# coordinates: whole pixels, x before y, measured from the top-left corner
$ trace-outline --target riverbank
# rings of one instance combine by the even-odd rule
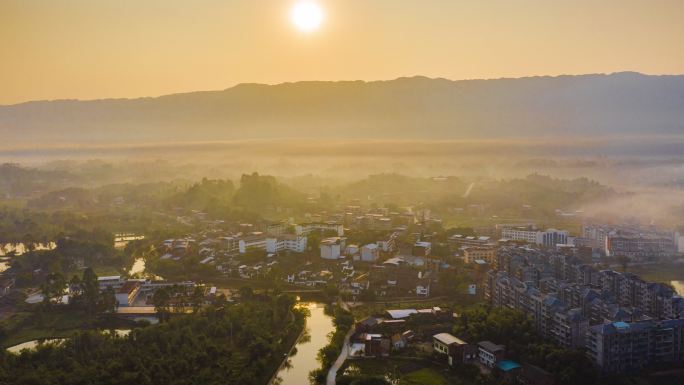
[[[329,307],[331,313],[332,313],[335,330],[330,337],[328,345],[320,349],[318,356],[321,363],[321,367],[311,372],[310,377],[314,380],[316,384],[327,384],[329,372],[340,356],[344,349],[349,333],[353,327],[354,321],[353,315],[338,304]]]
[[[291,322],[296,322],[301,326],[297,329],[293,329],[291,333],[284,338],[285,342],[282,346],[284,348],[276,354],[283,356],[283,360],[276,366],[266,371],[263,380],[257,381],[266,385],[272,384],[280,372],[287,363],[290,356],[295,349],[298,342],[304,335],[306,331],[306,318],[308,315],[303,312],[290,312]],[[302,319],[297,319],[298,317],[302,317]]]
[[[320,366],[317,356],[319,350],[329,343],[329,335],[335,330],[332,317],[325,309],[326,306],[320,302],[305,302],[300,304],[299,307],[305,307],[308,312],[306,319],[305,329],[296,343],[295,347],[290,350],[290,354],[285,359],[275,377],[277,380],[272,384],[285,385],[301,385],[310,383],[309,378],[310,373]]]

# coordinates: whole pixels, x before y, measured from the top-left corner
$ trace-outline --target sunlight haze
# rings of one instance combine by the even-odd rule
[[[502,1],[474,1],[314,0],[324,10],[325,21],[315,32],[303,33],[292,25],[291,10],[298,1],[237,1],[199,0],[101,1],[71,0],[59,1],[7,0],[0,2],[0,34],[4,37],[0,67],[0,105],[33,100],[75,98],[81,99],[152,96],[178,92],[223,89],[239,83],[276,83],[306,80],[375,80],[417,75],[461,79],[614,72],[628,70],[652,74],[678,74],[684,72],[684,51],[681,46],[684,35],[684,1]]]

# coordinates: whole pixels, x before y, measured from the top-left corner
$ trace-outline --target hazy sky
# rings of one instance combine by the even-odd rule
[[[326,14],[324,23],[318,31],[306,33],[294,29],[288,13],[296,0],[0,0],[0,105],[38,99],[152,96],[176,92],[226,88],[241,82],[275,83],[302,80],[374,80],[416,75],[462,79],[610,72],[630,70],[653,74],[684,74],[684,0],[571,0],[318,0]]]

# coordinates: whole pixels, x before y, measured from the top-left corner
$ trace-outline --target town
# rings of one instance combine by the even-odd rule
[[[158,321],[171,314],[184,314],[214,303],[239,303],[249,295],[248,287],[272,288],[305,296],[323,296],[357,318],[339,347],[340,364],[328,368],[333,378],[364,358],[401,357],[431,358],[463,375],[497,379],[500,383],[553,384],[555,376],[519,351],[499,340],[475,340],[467,328],[469,307],[482,306],[519,312],[539,338],[563,349],[582,351],[601,376],[632,373],[684,363],[684,300],[670,285],[647,281],[625,270],[629,267],[680,259],[683,245],[679,233],[634,225],[584,224],[580,234],[551,228],[541,230],[533,223],[496,224],[490,227],[448,229],[426,209],[363,208],[357,201],[340,212],[322,212],[305,215],[306,222],[297,223],[290,219],[275,222],[229,223],[208,219],[205,213],[195,211],[177,220],[201,227],[202,231],[159,241],[135,234],[120,235],[115,242],[118,249],[135,242],[152,245],[143,262],[156,267],[155,273],[170,273],[174,280],[139,271],[129,274],[97,277],[100,293],[114,295],[113,310],[121,319]],[[80,283],[61,282],[52,292],[44,288],[25,299],[27,303],[51,302],[55,306],[66,306],[82,292]],[[214,271],[196,282],[182,273],[190,263],[202,268],[202,272]],[[3,278],[2,295],[11,293],[16,278]],[[387,307],[392,304],[413,304],[417,307]],[[477,368],[476,372],[464,370],[462,366]]]

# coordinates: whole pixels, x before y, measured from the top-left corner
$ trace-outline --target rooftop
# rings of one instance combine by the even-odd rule
[[[463,345],[467,344],[466,342],[454,336],[449,333],[441,333],[434,335],[433,338],[445,344],[445,345],[449,345],[454,344]]]
[[[504,346],[495,344],[493,342],[489,341],[482,341],[478,343],[478,346],[483,349],[493,353],[502,351],[504,350]]]

